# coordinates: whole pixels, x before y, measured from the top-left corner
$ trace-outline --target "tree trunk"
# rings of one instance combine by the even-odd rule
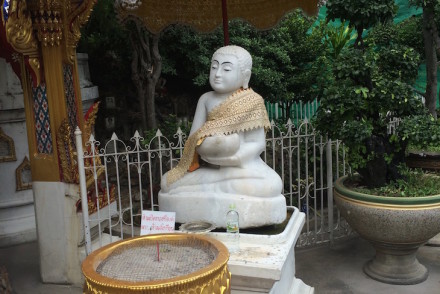
[[[143,86],[143,81],[142,72],[139,68],[140,58],[141,53],[138,46],[136,45],[137,39],[132,33],[130,37],[132,48],[133,48],[132,55],[131,71],[133,83],[136,89],[136,94],[139,105],[139,110],[141,114],[141,126],[142,130],[147,130],[147,124],[145,106],[145,90]]]
[[[365,146],[367,150],[367,154],[371,154],[373,151],[375,158],[368,160],[365,167],[357,170],[361,176],[363,182],[367,187],[371,188],[383,186],[387,181],[387,165],[385,160],[384,155],[386,151],[385,140],[381,137],[373,136],[365,141]]]
[[[428,1],[424,7],[423,5],[423,33],[424,45],[426,61],[426,66],[427,82],[425,94],[425,104],[431,114],[437,119],[436,107],[437,91],[437,55],[436,51],[437,47],[437,40],[438,36],[434,17],[435,15],[434,6],[434,2],[430,2]]]
[[[157,82],[161,74],[161,70],[162,66],[161,57],[159,53],[158,45],[159,41],[159,35],[153,35],[152,39],[151,60],[152,65],[151,70],[148,71],[148,75],[146,89],[146,105],[147,125],[149,129],[157,129],[157,124],[155,106],[155,93]]]
[[[367,154],[375,153],[375,157],[367,162],[366,166],[358,170],[359,174],[360,174],[364,184],[370,188],[380,187],[390,182],[401,178],[399,171],[399,167],[405,160],[405,155],[406,143],[400,142],[396,145],[390,142],[389,137],[373,136],[365,141],[365,145],[367,149]],[[395,153],[392,159],[388,161],[385,159],[386,155],[391,153]]]
[[[142,121],[142,129],[144,130],[157,128],[155,105],[155,91],[157,82],[161,74],[162,64],[161,58],[158,47],[159,39],[159,35],[154,35],[150,36],[142,27],[141,23],[134,20],[135,30],[132,30],[131,37],[131,44],[133,49],[132,70],[132,79],[137,91],[137,96],[139,103],[139,109],[141,113]]]

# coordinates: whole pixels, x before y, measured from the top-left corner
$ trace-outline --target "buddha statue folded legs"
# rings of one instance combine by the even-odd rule
[[[189,137],[185,144],[183,155],[178,165],[163,176],[159,196],[159,208],[163,211],[176,211],[176,221],[181,223],[200,220],[208,221],[219,227],[225,227],[225,216],[231,204],[235,205],[240,215],[240,228],[256,227],[282,223],[286,217],[286,202],[282,193],[282,182],[278,174],[263,162],[260,157],[265,148],[265,130],[271,128],[262,97],[248,88],[252,63],[251,55],[239,46],[227,46],[219,49],[213,54],[210,76],[210,83],[214,91],[206,93],[200,97]],[[200,159],[208,163],[208,166],[198,164]]]

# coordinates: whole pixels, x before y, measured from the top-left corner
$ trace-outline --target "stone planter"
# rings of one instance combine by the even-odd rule
[[[107,245],[91,253],[83,262],[82,268],[85,279],[84,293],[148,293],[157,294],[174,293],[178,294],[191,293],[230,293],[230,282],[231,276],[227,264],[229,256],[228,249],[221,242],[209,237],[193,234],[156,234],[127,239]]]
[[[427,279],[428,273],[426,267],[419,263],[416,257],[416,253],[419,247],[440,232],[440,195],[425,197],[418,197],[404,198],[376,196],[354,192],[343,185],[347,177],[342,177],[336,181],[334,188],[334,196],[338,209],[350,225],[359,235],[372,243],[376,250],[376,256],[365,264],[364,271],[368,276],[385,283],[406,285],[420,283]]]

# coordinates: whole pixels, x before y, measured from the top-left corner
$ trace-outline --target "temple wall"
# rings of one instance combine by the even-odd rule
[[[35,218],[34,198],[30,170],[30,165],[25,163],[29,156],[29,151],[26,127],[23,92],[20,81],[8,63],[0,57],[0,129],[0,133],[0,247],[23,243],[36,240],[37,236]],[[94,86],[90,80],[90,75],[87,62],[88,58],[87,54],[77,54],[78,62],[78,68],[83,106],[82,113],[84,114],[93,103],[99,95],[97,86]],[[6,155],[10,152],[11,140],[13,144],[15,158],[10,158]],[[18,185],[16,172],[19,168],[20,182]]]
[[[23,92],[20,81],[10,66],[5,60],[0,58],[0,127],[5,137],[0,138],[0,240],[0,246],[6,246],[23,243],[36,240],[35,209],[34,211],[33,194],[30,185],[31,181],[29,169],[23,169],[21,173],[21,186],[17,186],[16,171],[29,156],[23,96]],[[8,158],[11,152],[15,153],[15,158]],[[12,141],[13,146],[12,149],[6,145]]]

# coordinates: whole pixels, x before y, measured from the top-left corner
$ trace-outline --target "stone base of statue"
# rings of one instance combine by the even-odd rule
[[[284,229],[281,233],[272,235],[260,234],[240,233],[238,249],[231,235],[227,233],[217,232],[211,232],[206,234],[224,243],[229,249],[234,248],[233,252],[231,252],[228,264],[232,276],[231,283],[231,294],[269,293],[274,294],[314,294],[314,288],[304,283],[302,280],[295,277],[296,272],[295,257],[295,246],[305,222],[305,214],[301,212],[295,207],[287,207],[290,217]]]
[[[193,221],[207,221],[219,228],[225,228],[226,220],[226,214],[230,209],[231,204],[235,205],[235,209],[239,213],[240,219],[240,228],[247,228],[258,227],[282,223],[286,218],[286,202],[285,197],[281,195],[274,197],[261,197],[243,196],[224,193],[202,192],[184,192],[177,194],[169,194],[162,191],[159,194],[159,206],[161,211],[165,211],[176,212],[176,222],[181,223],[185,223]]]

